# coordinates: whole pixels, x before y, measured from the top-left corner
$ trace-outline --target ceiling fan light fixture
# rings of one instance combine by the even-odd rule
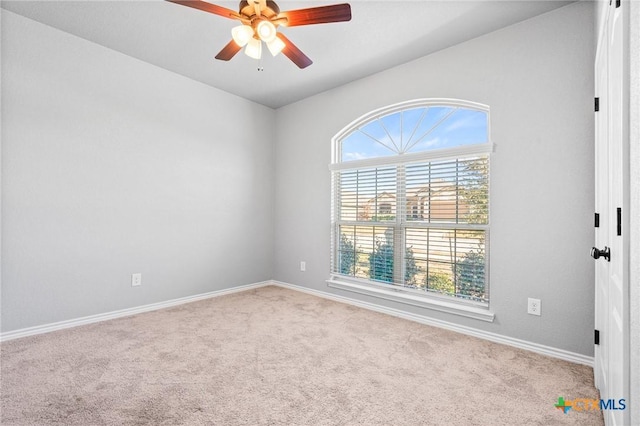
[[[232,31],[232,37],[236,44],[241,47],[245,46],[253,37],[254,32],[252,27],[247,25],[243,25],[232,28],[231,33]]]
[[[301,69],[305,68],[314,63],[297,46],[282,33],[277,32],[277,28],[282,25],[292,27],[350,21],[352,17],[351,12],[351,6],[347,3],[305,8],[282,12],[274,0],[241,0],[237,11],[211,3],[207,0],[167,0],[167,1],[231,19],[239,21],[243,24],[232,29],[232,38],[214,58],[228,62],[245,46],[245,54],[252,58],[260,59],[262,54],[262,42],[263,40],[274,57],[280,52]]]
[[[260,59],[261,57],[262,49],[262,45],[261,41],[255,38],[251,38],[248,42],[245,48],[245,54],[250,57],[254,59]]]
[[[275,26],[270,21],[266,20],[261,20],[256,27],[256,31],[260,39],[268,43],[272,41],[276,38],[276,33],[277,31]]]
[[[270,52],[274,57],[284,49],[285,45],[285,43],[277,37],[276,37],[271,41],[266,43],[268,48]]]

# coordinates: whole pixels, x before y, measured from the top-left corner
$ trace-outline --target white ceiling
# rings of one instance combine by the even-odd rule
[[[348,22],[279,29],[315,62],[306,69],[299,69],[283,55],[272,57],[265,48],[262,61],[251,59],[241,52],[228,62],[215,60],[214,56],[231,40],[230,31],[238,22],[163,0],[131,1],[122,0],[110,1],[3,1],[2,7],[8,10],[206,84],[273,108],[279,107],[409,61],[565,5],[571,2],[547,0],[399,1],[330,0],[322,1],[277,1],[283,11],[349,1],[352,7],[352,20]],[[237,11],[238,2],[209,0],[211,2]]]

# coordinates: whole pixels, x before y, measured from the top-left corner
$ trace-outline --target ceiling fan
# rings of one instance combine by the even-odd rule
[[[305,68],[312,64],[311,60],[283,34],[277,31],[278,26],[290,27],[316,24],[351,21],[351,9],[348,3],[293,10],[281,12],[277,4],[270,0],[260,0],[240,1],[238,12],[200,0],[166,0],[168,1],[197,9],[228,18],[239,20],[243,24],[232,29],[232,40],[216,55],[216,59],[227,61],[233,58],[244,46],[246,55],[259,60],[262,53],[262,40],[273,56],[281,52],[300,68]]]

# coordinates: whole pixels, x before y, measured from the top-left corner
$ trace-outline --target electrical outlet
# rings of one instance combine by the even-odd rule
[[[140,286],[142,283],[142,274],[140,273],[133,273],[131,277],[131,286]]]
[[[300,264],[300,271],[305,272],[306,270],[306,263],[305,261],[301,261]]]
[[[540,299],[528,298],[528,314],[539,316],[541,315],[541,303]]]

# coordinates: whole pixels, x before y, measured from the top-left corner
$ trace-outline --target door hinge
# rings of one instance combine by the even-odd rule
[[[599,110],[599,97],[595,97],[594,102],[595,111],[598,112]]]
[[[621,209],[619,206],[617,209],[617,235],[620,236],[622,235],[622,214]]]
[[[599,330],[595,329],[594,332],[594,343],[595,345],[599,345],[600,343],[600,334]]]
[[[594,225],[597,229],[599,226],[600,221],[600,217],[599,213],[595,213],[594,216]]]

